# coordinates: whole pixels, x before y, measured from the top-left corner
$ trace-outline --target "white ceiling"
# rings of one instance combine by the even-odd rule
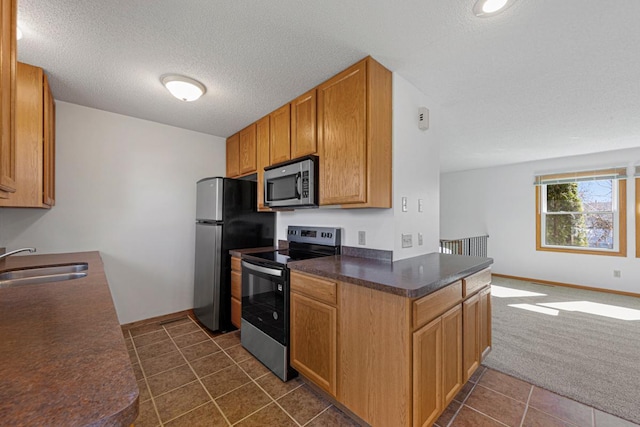
[[[519,0],[502,14],[483,20],[472,15],[473,0],[304,0],[214,0],[119,0],[97,1],[53,0],[19,0],[19,24],[25,36],[18,44],[19,60],[45,68],[56,99],[225,137],[256,120],[369,54],[388,68],[413,83],[429,97],[440,142],[442,171],[453,171],[640,146],[640,0]],[[198,102],[184,103],[170,96],[160,84],[161,74],[180,73],[202,81],[209,91]]]

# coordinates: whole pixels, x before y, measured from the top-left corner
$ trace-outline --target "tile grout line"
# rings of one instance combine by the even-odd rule
[[[151,392],[147,379],[147,375],[145,373],[141,360],[139,356],[137,347],[134,340],[133,341],[133,336],[129,330],[128,332],[130,336],[136,357],[138,361],[139,367],[143,375],[144,382],[150,397],[150,399],[154,409],[154,411],[159,422],[161,427],[165,427],[159,415],[159,412],[156,405],[154,396]]]
[[[182,356],[190,370],[192,371],[196,378],[196,379],[204,390],[209,398],[213,403],[223,417],[228,425],[232,425],[227,417],[216,402],[202,382],[199,376],[184,355],[179,347],[175,343],[174,339],[169,333],[164,326],[163,327],[169,336],[172,342],[176,347],[180,355]],[[197,408],[192,408],[191,410],[184,413],[174,418],[174,419],[184,415],[192,411]],[[213,339],[213,338],[208,336],[208,333],[207,335],[218,347],[222,349]],[[199,325],[195,324],[192,319],[192,323],[196,325],[200,330],[202,330]]]
[[[335,405],[331,404],[330,405],[315,416],[312,418],[306,423],[305,422],[304,426],[310,425],[309,424],[319,417],[324,413],[328,411],[332,406],[334,406]]]
[[[534,387],[532,384],[530,387],[529,395],[527,399],[527,401],[525,405],[525,408],[520,425],[520,427],[523,427],[528,411],[529,407],[529,403],[533,392]]]
[[[288,416],[293,420],[296,425],[301,427],[301,424],[275,399],[255,380],[263,377],[263,376],[267,375],[272,372],[270,370],[263,375],[255,379],[237,362],[223,349],[221,350],[247,375],[256,386],[272,400],[272,403],[274,403]],[[236,424],[242,421],[248,417],[263,409],[271,403],[269,403],[246,417],[236,422]],[[292,392],[296,390],[302,386],[302,384],[297,387],[293,389],[278,398],[281,398]]]
[[[489,415],[474,408],[470,406],[464,405],[465,406],[471,410],[472,410],[504,426],[509,427],[508,425],[494,418]]]
[[[455,419],[458,415],[465,403],[468,399],[471,394],[478,384],[481,378],[484,374],[485,373],[487,368],[485,367],[481,374],[479,376],[477,380],[473,385],[471,389],[467,395],[465,397],[460,404],[459,408],[456,410],[453,416],[449,422],[447,423],[446,427],[450,427]],[[455,400],[455,398],[451,401]]]

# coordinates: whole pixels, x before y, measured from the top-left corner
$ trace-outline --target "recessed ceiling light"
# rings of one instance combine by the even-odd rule
[[[194,101],[201,97],[206,91],[205,86],[196,80],[184,76],[176,75],[167,75],[161,78],[161,81],[173,96],[183,101]]]
[[[23,38],[23,34],[20,28],[18,27],[17,26],[16,37],[17,35],[17,40],[21,40]]]
[[[477,0],[473,8],[474,14],[479,17],[487,17],[492,16],[503,11],[512,5],[515,0]]]

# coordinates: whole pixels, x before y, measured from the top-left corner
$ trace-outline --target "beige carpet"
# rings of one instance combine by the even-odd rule
[[[493,350],[484,362],[486,366],[522,379],[544,388],[636,423],[640,423],[640,298],[536,284],[530,282],[494,277],[492,294],[493,314]]]

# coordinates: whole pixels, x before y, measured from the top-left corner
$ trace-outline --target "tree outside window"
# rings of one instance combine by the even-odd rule
[[[625,210],[626,182],[624,178],[625,169],[604,170],[588,173],[552,175],[537,177],[537,250],[554,250],[568,252],[583,252],[613,255],[626,255],[626,219]]]

